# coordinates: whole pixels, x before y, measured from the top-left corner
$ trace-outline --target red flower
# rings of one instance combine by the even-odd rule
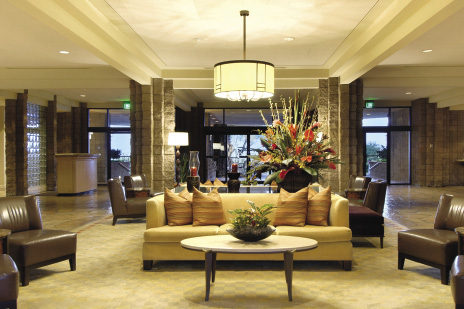
[[[299,155],[302,149],[302,147],[298,145],[295,147],[295,151],[297,155]]]
[[[329,162],[328,165],[330,169],[336,169],[336,165],[332,162]]]
[[[294,169],[294,167],[291,167],[287,170],[283,170],[280,172],[278,177],[283,180],[288,172]]]
[[[277,147],[277,146],[274,142],[271,146],[271,150],[275,150]]]
[[[306,140],[311,142],[312,140],[313,142],[315,135],[314,137],[314,132],[311,130],[309,129],[305,131],[304,135]]]
[[[325,151],[324,149],[324,152],[328,152],[332,154],[336,154],[336,153],[333,149],[329,148],[328,147]]]

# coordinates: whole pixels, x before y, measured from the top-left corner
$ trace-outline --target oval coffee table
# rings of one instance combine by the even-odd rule
[[[210,283],[215,281],[216,263],[216,257],[217,253],[248,254],[267,254],[284,253],[284,258],[285,274],[288,292],[289,301],[292,301],[292,283],[293,261],[293,253],[299,251],[304,251],[316,248],[318,244],[316,240],[301,237],[273,235],[263,240],[256,242],[247,242],[239,240],[229,235],[219,235],[215,236],[208,236],[189,238],[181,241],[181,246],[187,249],[205,252],[205,262],[206,290],[205,301],[209,301]]]

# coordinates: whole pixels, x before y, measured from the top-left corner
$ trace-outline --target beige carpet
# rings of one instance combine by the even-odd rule
[[[115,226],[111,226],[111,217],[79,229],[78,242],[77,271],[70,273],[68,262],[62,262],[32,271],[30,286],[20,288],[18,308],[200,308],[204,307],[221,308],[437,308],[455,308],[449,287],[441,284],[438,270],[406,260],[404,271],[397,270],[397,251],[396,247],[397,231],[404,228],[389,220],[386,225],[385,247],[380,250],[378,238],[366,239],[354,239],[354,266],[352,271],[345,271],[335,262],[294,262],[293,302],[288,302],[283,266],[281,262],[230,262],[218,261],[216,279],[211,289],[210,301],[204,302],[204,264],[200,262],[159,262],[152,271],[143,271],[141,256],[142,239],[145,226],[144,221],[122,221]]]

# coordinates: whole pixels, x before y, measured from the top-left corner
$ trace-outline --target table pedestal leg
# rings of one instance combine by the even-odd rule
[[[285,274],[288,291],[288,295],[289,301],[292,301],[292,283],[293,263],[293,253],[297,250],[293,250],[291,251],[286,251],[284,254],[284,260]]]
[[[209,301],[209,297],[211,281],[214,282],[215,278],[216,262],[216,253],[213,253],[212,250],[204,250],[205,254],[205,276],[206,286],[205,301]]]

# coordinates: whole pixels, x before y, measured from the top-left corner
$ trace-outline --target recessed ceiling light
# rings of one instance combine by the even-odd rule
[[[432,49],[427,49],[422,51],[424,52],[422,53],[428,53],[432,52]]]
[[[285,37],[284,40],[287,41],[293,41],[296,39],[293,37]]]
[[[79,95],[82,97],[86,97],[86,95],[84,94]]]
[[[407,92],[404,94],[408,95],[411,95],[411,92]]]
[[[218,123],[220,121],[216,120],[215,123]]]
[[[197,42],[201,42],[205,39],[204,38],[198,37],[197,38],[193,38],[194,41]]]
[[[69,51],[61,50],[63,51],[58,52],[61,54],[69,54]]]
[[[247,112],[251,112],[251,110],[246,110]]]
[[[372,114],[369,113],[365,115],[369,116]]]

